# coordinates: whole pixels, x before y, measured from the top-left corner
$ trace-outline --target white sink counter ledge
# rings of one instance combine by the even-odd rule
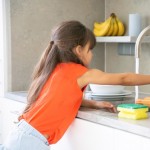
[[[101,109],[94,109],[82,107],[78,110],[77,118],[85,120],[98,124],[113,128],[121,130],[141,136],[145,137],[150,139],[150,112],[148,113],[149,117],[148,119],[139,120],[123,119],[117,117],[118,113],[111,113]],[[22,92],[11,92],[6,94],[6,97],[10,99],[26,103],[26,95],[27,95],[25,91],[20,91]],[[123,103],[134,103],[134,97],[131,97],[131,98],[127,100],[121,101]],[[117,102],[113,103],[116,105],[120,103],[120,101]],[[142,97],[144,96],[142,93]],[[146,94],[145,97],[147,96]]]

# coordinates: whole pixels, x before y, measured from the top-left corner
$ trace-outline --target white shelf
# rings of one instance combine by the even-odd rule
[[[128,36],[106,36],[104,37],[96,37],[96,41],[100,43],[105,43],[103,42],[108,43],[135,43],[137,38],[138,37]],[[150,41],[150,36],[145,36],[143,40],[141,40],[145,43],[149,43]]]

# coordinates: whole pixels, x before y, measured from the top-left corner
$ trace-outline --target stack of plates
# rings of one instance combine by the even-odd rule
[[[124,98],[129,97],[133,94],[132,93],[131,91],[123,91],[122,93],[116,94],[106,94],[98,93],[94,93],[91,91],[86,91],[84,95],[84,98],[96,100],[102,100],[113,101],[117,101],[124,100]]]

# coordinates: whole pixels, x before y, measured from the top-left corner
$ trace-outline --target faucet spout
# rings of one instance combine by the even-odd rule
[[[135,46],[135,58],[139,58],[140,57],[141,43],[144,36],[149,29],[150,31],[150,25],[148,26],[144,29],[143,29],[137,38]]]
[[[147,31],[150,30],[150,25],[148,26],[144,29],[143,29],[137,38],[135,45],[135,73],[138,74],[139,72],[139,60],[140,56],[141,46],[142,40]],[[135,86],[135,103],[138,98],[139,92],[139,90],[138,86]]]

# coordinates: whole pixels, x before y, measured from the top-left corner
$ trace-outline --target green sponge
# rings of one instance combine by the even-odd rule
[[[149,107],[144,105],[138,104],[134,104],[130,103],[132,104],[122,104],[118,105],[118,107],[130,109],[138,109],[143,108],[147,108]]]

